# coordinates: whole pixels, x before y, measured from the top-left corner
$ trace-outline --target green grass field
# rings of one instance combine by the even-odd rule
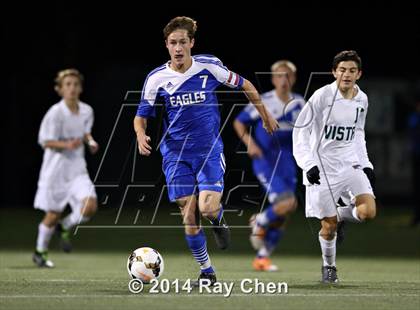
[[[58,249],[54,238],[50,255],[57,267],[53,269],[39,269],[31,263],[31,254],[35,238],[36,227],[41,215],[32,210],[22,209],[2,209],[0,213],[1,226],[0,242],[2,250],[0,254],[0,309],[145,309],[149,307],[156,309],[325,309],[420,309],[420,287],[419,228],[409,228],[404,225],[410,219],[406,211],[382,211],[375,222],[362,225],[350,225],[344,246],[338,249],[337,263],[341,284],[333,286],[319,284],[321,260],[316,236],[313,232],[318,227],[304,219],[303,215],[299,212],[293,216],[287,233],[273,260],[281,269],[276,273],[258,273],[251,270],[252,252],[249,246],[247,229],[232,229],[232,248],[226,252],[215,249],[211,234],[207,234],[211,258],[217,269],[218,279],[224,282],[234,281],[235,285],[232,295],[226,298],[219,294],[193,292],[176,294],[173,288],[169,294],[148,294],[149,286],[140,294],[131,294],[128,289],[128,275],[126,269],[126,259],[134,248],[147,245],[154,247],[160,251],[165,261],[165,271],[162,277],[171,280],[179,279],[183,281],[197,278],[198,267],[186,248],[182,229],[130,229],[126,228],[104,229],[81,229],[74,238],[75,250],[72,254],[61,253]],[[258,279],[264,282],[287,282],[288,294],[245,294],[240,290],[239,283],[244,278]],[[104,210],[91,224],[107,223],[107,214]]]
[[[323,285],[318,283],[320,264],[319,257],[283,256],[275,256],[274,261],[280,265],[280,271],[273,273],[257,273],[250,269],[250,255],[212,255],[213,261],[218,268],[218,277],[223,281],[235,281],[233,293],[229,298],[216,294],[194,292],[175,294],[173,288],[171,293],[154,295],[147,292],[151,286],[147,286],[141,294],[133,294],[128,291],[128,276],[125,269],[126,253],[88,253],[70,254],[52,253],[58,268],[51,270],[39,269],[31,265],[29,252],[10,251],[3,253],[0,274],[0,309],[115,309],[146,309],[143,307],[177,309],[273,309],[277,308],[290,309],[419,309],[420,298],[419,261],[411,259],[343,258],[339,260],[339,273],[341,284],[334,286]],[[194,261],[187,255],[169,253],[164,255],[166,267],[163,277],[170,280],[177,279],[195,278],[197,270]],[[257,278],[262,281],[288,282],[288,294],[245,294],[240,291],[239,282],[245,278]]]

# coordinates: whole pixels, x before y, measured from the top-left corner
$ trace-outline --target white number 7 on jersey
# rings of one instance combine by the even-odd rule
[[[206,88],[207,78],[208,80],[208,75],[202,75],[198,77],[201,79],[203,79],[202,88]]]

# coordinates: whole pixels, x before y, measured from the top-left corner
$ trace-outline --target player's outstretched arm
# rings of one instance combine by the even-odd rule
[[[151,139],[150,137],[146,135],[147,123],[147,118],[136,116],[134,119],[134,129],[136,133],[138,145],[138,147],[140,155],[149,156],[151,153],[152,149],[149,143],[150,143]]]
[[[247,151],[249,156],[252,158],[261,158],[263,155],[262,151],[252,137],[249,132],[247,126],[237,119],[235,120],[234,121],[233,126],[238,136],[241,140],[247,147]]]
[[[260,115],[263,122],[263,126],[269,134],[273,134],[274,131],[280,127],[278,123],[267,110],[264,105],[258,92],[252,83],[245,79],[243,83],[242,88],[250,102],[254,105]]]

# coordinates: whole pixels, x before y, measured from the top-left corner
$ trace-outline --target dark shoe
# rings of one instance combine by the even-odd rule
[[[215,286],[213,285],[217,282],[216,275],[215,273],[201,273],[198,278],[198,280],[194,281],[192,284],[193,287],[199,287],[200,285],[200,283],[207,285],[207,283],[210,283],[210,286]]]
[[[60,240],[60,246],[64,252],[68,253],[72,251],[72,246],[70,236],[71,232],[63,227],[61,223],[58,223],[56,227],[56,232]]]
[[[321,282],[327,284],[334,284],[338,283],[337,270],[335,266],[322,266],[322,277]]]
[[[52,261],[48,260],[48,253],[47,251],[43,252],[35,251],[32,257],[33,262],[40,267],[52,268],[54,267],[54,263]]]
[[[218,225],[213,225],[212,229],[215,240],[218,247],[223,250],[227,248],[230,244],[230,239],[231,239],[229,227],[225,224],[220,223],[222,224]]]

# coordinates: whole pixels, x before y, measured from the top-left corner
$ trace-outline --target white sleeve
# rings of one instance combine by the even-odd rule
[[[305,172],[317,164],[313,156],[313,152],[311,148],[310,141],[310,137],[319,112],[319,97],[316,92],[304,106],[299,115],[295,123],[293,130],[293,154],[299,167]]]
[[[89,109],[89,111],[87,119],[85,120],[85,124],[84,133],[86,134],[90,134],[91,132],[94,120],[94,115],[93,110],[90,106]]]
[[[56,141],[60,139],[61,121],[57,109],[50,108],[42,120],[38,136],[38,142],[43,148],[47,141]]]
[[[151,76],[150,75],[147,77],[143,87],[140,103],[139,103],[136,115],[140,117],[148,118],[151,117],[155,117],[156,109],[154,105],[158,94],[158,80],[155,75]]]
[[[366,102],[366,105],[364,109],[360,112],[359,120],[356,125],[355,134],[355,141],[354,139],[355,150],[359,160],[360,165],[364,168],[369,168],[373,169],[373,166],[368,157],[365,138],[365,132],[364,130],[367,112],[368,108],[368,104]]]

